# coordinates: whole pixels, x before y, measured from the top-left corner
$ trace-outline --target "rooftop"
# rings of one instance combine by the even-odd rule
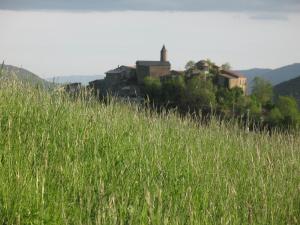
[[[138,61],[137,60],[136,65],[147,66],[170,66],[170,62],[168,61],[169,62],[155,61]]]
[[[220,69],[220,75],[221,75],[228,78],[246,78],[245,76],[236,72],[230,70],[226,70],[222,69],[221,71]]]
[[[135,69],[134,67],[126,66],[122,65],[124,66],[120,66],[114,69],[107,71],[106,74],[113,73],[120,73],[128,70]]]

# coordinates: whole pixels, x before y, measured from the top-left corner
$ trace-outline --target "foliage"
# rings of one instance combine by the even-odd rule
[[[260,77],[255,77],[253,81],[252,91],[252,95],[259,101],[263,104],[266,104],[267,102],[272,100],[273,92],[271,83],[264,79]]]
[[[163,115],[143,109],[135,105],[127,105],[113,101],[106,105],[92,99],[85,101],[78,100],[72,101],[63,94],[46,92],[13,84],[5,85],[1,83],[0,96],[0,224],[299,224],[300,219],[299,196],[300,169],[299,134],[273,132],[271,136],[267,133],[246,132],[234,124],[213,119],[207,124],[195,123],[189,116],[182,118],[173,113]]]
[[[248,104],[248,106],[247,106],[249,110],[249,115],[251,119],[254,123],[259,123],[261,122],[262,114],[262,107],[260,103],[255,99],[257,98],[250,97]]]
[[[195,64],[195,61],[191,60],[187,62],[185,66],[185,69],[188,70],[194,68]]]
[[[1,65],[0,72],[0,77],[2,77],[2,75],[4,67],[4,60]]]
[[[222,65],[221,66],[222,69],[225,70],[230,70],[231,68],[231,66],[228,62]]]
[[[216,100],[215,94],[214,91],[214,87],[210,79],[203,79],[202,77],[196,76],[194,77],[187,81],[187,85],[184,100],[185,105],[189,107],[192,111],[197,111],[203,108],[210,108],[214,106],[215,106]]]
[[[282,124],[283,117],[280,111],[277,107],[274,107],[270,112],[268,116],[267,121],[268,121],[270,125],[275,126],[281,126]]]
[[[280,96],[276,104],[283,118],[283,123],[287,125],[288,126],[294,127],[300,125],[300,116],[296,100],[292,97],[286,96]]]
[[[161,86],[162,86],[159,78],[155,77],[151,77],[149,76],[144,79],[145,91],[150,98],[156,101],[160,100],[161,92]]]
[[[220,87],[217,92],[216,94],[218,105],[223,113],[227,114],[228,116],[233,113],[239,112],[241,113],[245,107],[245,97],[242,89],[237,87],[230,90],[226,88]]]
[[[192,74],[190,68],[187,72],[186,76],[180,75],[168,77],[160,80],[159,78],[147,78],[145,84],[146,85],[145,92],[155,104],[161,107],[174,108],[178,108],[182,113],[197,112],[202,112],[205,114],[215,112],[225,119],[240,118],[243,123],[253,127],[268,128],[279,127],[280,129],[293,128],[300,126],[299,112],[295,100],[290,97],[281,97],[275,104],[272,98],[273,92],[271,84],[267,81],[257,76],[254,80],[252,95],[248,96],[244,94],[242,89],[237,87],[230,89],[226,87],[219,86],[217,81],[219,72],[212,61],[207,60],[209,67],[209,73],[202,73],[200,72]]]
[[[287,81],[274,86],[274,89],[275,99],[278,99],[278,96],[293,96],[296,100],[298,104],[298,109],[300,109],[300,76],[297,76],[299,77]]]
[[[162,84],[162,101],[167,102],[175,103],[178,105],[180,105],[182,101],[184,95],[185,89],[185,82],[183,76],[176,76],[176,77],[165,80]]]

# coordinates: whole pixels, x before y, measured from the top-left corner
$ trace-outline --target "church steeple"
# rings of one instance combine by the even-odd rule
[[[163,47],[161,51],[160,61],[163,62],[167,62],[167,51],[165,47],[165,45],[163,45]]]

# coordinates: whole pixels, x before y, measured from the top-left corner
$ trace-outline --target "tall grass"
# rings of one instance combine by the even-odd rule
[[[163,114],[153,114],[136,106],[113,102],[107,105],[91,100],[84,101],[72,100],[58,93],[48,93],[14,84],[5,84],[0,87],[0,224],[300,224],[300,133],[292,134],[275,133],[270,136],[266,133],[248,133],[233,125],[212,120],[209,125],[197,124],[188,118],[179,118],[175,113]]]

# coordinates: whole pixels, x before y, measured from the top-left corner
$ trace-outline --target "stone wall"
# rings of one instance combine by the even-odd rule
[[[231,89],[235,87],[238,87],[242,89],[244,93],[246,93],[246,89],[247,85],[246,80],[248,79],[244,78],[239,78],[237,79],[229,79],[229,84],[228,88]]]
[[[138,65],[140,66],[137,66],[136,70],[138,83],[141,84],[144,82],[144,79],[147,75],[148,77],[150,73],[150,69],[149,66],[144,66]]]
[[[170,66],[151,66],[150,69],[150,76],[157,77],[165,76],[170,74]]]
[[[137,67],[137,71],[136,69],[137,75],[137,79],[139,84],[141,84],[144,82],[144,78],[148,76],[154,77],[158,77],[165,76],[170,74],[170,66],[161,65],[157,66],[146,66],[140,65],[138,66]]]

